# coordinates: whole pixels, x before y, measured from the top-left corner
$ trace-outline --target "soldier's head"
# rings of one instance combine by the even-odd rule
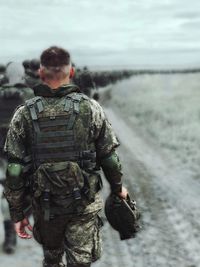
[[[25,70],[29,68],[30,68],[30,60],[27,59],[23,61],[22,64]]]
[[[74,70],[71,64],[71,62],[70,55],[68,51],[62,48],[56,46],[52,46],[44,51],[41,55],[40,60],[40,69],[39,71],[40,77],[44,82],[48,84],[54,82],[61,83],[59,84],[69,83],[69,79],[74,75]]]
[[[0,65],[0,73],[5,73],[6,67],[5,65],[1,64]]]
[[[6,66],[2,64],[0,64],[0,86],[6,83],[7,83],[7,78],[6,80],[5,74]]]
[[[30,69],[33,71],[38,71],[40,67],[40,60],[38,59],[32,59],[30,62]]]

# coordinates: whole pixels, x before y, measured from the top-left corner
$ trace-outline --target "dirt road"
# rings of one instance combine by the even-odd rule
[[[199,220],[200,216],[199,203],[200,186],[199,182],[190,177],[190,172],[186,170],[177,168],[171,156],[162,154],[156,145],[148,142],[146,138],[135,131],[121,118],[119,114],[110,109],[105,110],[121,142],[120,155],[122,159],[125,172],[125,181],[130,192],[134,192],[139,206],[143,214],[143,230],[136,239],[119,243],[116,253],[118,263],[114,266],[147,267],[154,267],[161,266],[166,267],[171,266],[192,267],[196,267],[200,266],[200,232],[199,234],[200,226]],[[114,249],[116,249],[116,237],[113,237],[114,243]],[[108,236],[105,241],[109,244]],[[103,265],[99,264],[99,266],[110,266],[108,265]],[[105,258],[109,257],[105,254]]]

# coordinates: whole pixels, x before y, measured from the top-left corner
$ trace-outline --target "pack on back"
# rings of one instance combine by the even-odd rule
[[[96,166],[96,152],[88,148],[87,139],[83,137],[82,144],[87,150],[77,146],[74,127],[78,119],[85,121],[85,134],[87,137],[87,130],[89,126],[89,121],[90,112],[81,112],[80,103],[83,101],[87,102],[88,98],[82,94],[71,93],[62,98],[48,100],[42,97],[36,97],[26,102],[32,120],[34,140],[32,159],[35,171],[33,177],[33,186],[34,196],[41,204],[44,214],[45,220],[48,220],[51,215],[60,214],[64,214],[68,212],[71,204],[76,210],[79,205],[79,207],[94,201],[94,194],[100,189],[99,182],[99,175],[94,170]]]

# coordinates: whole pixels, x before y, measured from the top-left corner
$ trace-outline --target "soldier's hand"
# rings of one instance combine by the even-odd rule
[[[126,199],[128,194],[128,192],[126,188],[122,186],[122,189],[120,193],[118,193],[118,196],[124,199]]]
[[[28,218],[24,218],[23,220],[16,223],[15,224],[15,230],[17,234],[20,238],[27,239],[33,238],[31,237],[33,236],[27,233],[27,229],[32,232],[32,227],[29,222]]]

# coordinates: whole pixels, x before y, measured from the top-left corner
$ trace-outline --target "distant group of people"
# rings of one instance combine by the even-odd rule
[[[75,74],[71,80],[71,82],[78,86],[82,91],[85,94],[90,97],[92,97],[96,100],[99,100],[98,88],[106,86],[110,84],[115,84],[117,81],[131,77],[133,75],[133,71],[129,70],[124,70],[102,71],[90,71],[87,66],[81,67],[83,68],[77,67],[73,62],[72,65],[75,70]],[[29,60],[27,59],[22,62],[23,68],[24,66],[24,71],[21,71],[22,77],[24,81],[22,82],[32,89],[36,85],[41,82],[38,72],[40,65],[40,59],[33,59]],[[11,62],[6,65],[0,64],[0,86],[7,83],[8,79],[6,73],[6,68]]]

